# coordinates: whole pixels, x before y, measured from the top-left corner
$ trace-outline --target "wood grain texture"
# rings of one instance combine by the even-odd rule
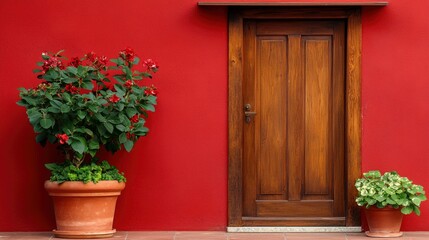
[[[228,98],[229,102],[228,109],[228,192],[228,226],[241,226],[242,206],[242,141],[243,117],[241,109],[242,107],[242,98],[236,96],[242,96],[242,59],[243,54],[242,52],[243,46],[242,42],[243,36],[242,31],[243,25],[241,16],[231,11],[229,15],[229,57]]]
[[[286,102],[287,97],[286,64],[287,44],[286,37],[258,37],[257,41],[258,45],[257,49],[258,53],[257,62],[257,79],[258,87],[256,93],[260,95],[259,103],[260,115],[259,135],[260,152],[258,173],[259,187],[259,194],[264,194],[283,195],[285,191],[286,165],[286,111],[287,113]]]
[[[228,190],[228,212],[229,226],[301,226],[305,223],[309,226],[322,226],[337,225],[360,226],[359,208],[354,204],[355,191],[353,185],[356,178],[360,176],[361,171],[360,148],[361,135],[360,130],[361,125],[360,102],[360,72],[361,30],[360,9],[351,7],[328,7],[318,8],[308,7],[288,9],[283,9],[266,7],[262,8],[250,8],[243,9],[230,7],[229,52],[229,118],[229,167]],[[345,134],[334,134],[331,139],[344,139],[344,153],[346,157],[345,172],[337,174],[347,179],[347,194],[344,198],[345,206],[333,207],[334,217],[320,219],[316,217],[310,218],[255,217],[242,215],[242,183],[243,138],[239,136],[243,131],[243,101],[242,97],[243,65],[238,66],[233,63],[243,63],[242,58],[243,36],[243,19],[327,19],[344,19],[347,26],[347,44],[341,47],[346,48],[347,60],[346,64],[342,66],[345,70],[347,83],[342,87],[346,89],[345,96],[333,94],[334,102],[340,101],[347,103],[343,108],[346,118],[346,122],[337,126],[346,130]],[[334,159],[336,165],[343,154],[339,153]],[[346,208],[346,217],[338,217],[339,212],[344,211]],[[334,200],[340,198],[340,194],[334,193]],[[332,122],[341,121],[333,117]],[[333,81],[339,77],[333,74]],[[341,185],[338,181],[334,180],[337,185]],[[334,111],[341,111],[341,107]],[[287,180],[294,181],[293,177]],[[289,85],[288,95],[291,90]]]
[[[303,201],[299,202],[275,201],[257,201],[258,216],[265,217],[263,216],[272,217],[331,217],[332,213],[333,201]]]
[[[340,59],[345,59],[346,48],[344,31],[345,33],[345,21],[340,21],[334,26],[333,45],[333,54],[338,57],[333,59],[333,80],[332,84],[333,88],[332,102],[333,110],[336,114],[332,116],[332,125],[333,129],[331,138],[336,144],[332,144],[330,151],[332,154],[332,162],[338,168],[334,168],[333,181],[334,185],[333,200],[340,204],[334,205],[334,216],[345,216],[345,208],[346,204],[345,200],[348,194],[349,194],[345,188],[346,182],[348,181],[345,175],[347,171],[345,165],[347,161],[345,153],[346,149],[345,134],[345,128],[346,122],[344,121],[345,117],[345,91],[346,87],[344,79],[345,77],[345,67],[346,63]],[[346,194],[342,191],[340,189],[345,189]]]
[[[314,37],[309,36],[304,38],[302,42],[303,46],[304,64],[305,100],[305,130],[304,137],[305,141],[304,174],[304,195],[330,195],[332,188],[332,164],[330,161],[332,157],[329,151],[330,143],[331,145],[329,133],[332,129],[330,122],[330,116],[334,115],[331,111],[331,85],[332,67],[331,40],[331,36],[321,37],[318,36]]]
[[[301,199],[302,191],[302,185],[304,169],[303,162],[305,152],[304,145],[304,139],[302,135],[304,131],[304,122],[302,121],[305,117],[305,111],[301,104],[304,102],[305,90],[305,82],[300,80],[303,76],[301,47],[301,35],[293,35],[289,37],[289,61],[288,82],[289,86],[288,91],[288,119],[287,158],[289,167],[288,170],[288,180],[289,184],[288,188],[289,200],[293,201],[297,201]]]
[[[327,21],[323,22],[312,22],[318,27],[311,27],[305,28],[299,27],[303,24],[308,23],[308,21],[299,21],[287,22],[279,20],[283,23],[279,24],[273,24],[273,21],[259,21],[257,25],[257,30],[256,34],[259,36],[266,35],[274,36],[297,35],[308,35],[306,34],[315,35],[332,35],[333,33],[332,22]]]
[[[243,217],[242,220],[244,226],[287,226],[291,227],[296,226],[344,226],[345,222],[345,217]]]
[[[197,2],[198,6],[321,6],[319,7],[326,6],[387,6],[389,2],[385,1],[380,1],[376,2],[372,1],[362,2],[209,2],[201,1]]]
[[[303,19],[301,20],[318,19],[343,19],[348,17],[351,14],[349,13],[354,11],[354,7],[326,7],[322,8],[318,7],[295,7],[292,9],[288,9],[276,7],[271,7],[267,6],[262,8],[263,7],[252,7],[250,6],[240,12],[243,19],[267,19],[271,20],[278,19],[292,19],[296,20]],[[232,9],[239,10],[239,7],[229,7]]]
[[[256,216],[256,204],[253,200],[257,194],[257,177],[258,179],[256,160],[251,161],[243,161],[243,172],[248,173],[243,175],[243,180],[246,184],[243,188],[243,216]],[[256,43],[254,37],[256,30],[256,22],[252,21],[244,22],[244,59],[247,59],[243,63],[244,69],[248,69],[243,72],[243,79],[255,79]],[[260,143],[255,141],[259,138],[257,137],[251,137],[255,131],[256,125],[260,122],[259,113],[257,113],[249,123],[245,123],[243,127],[244,130],[243,135],[248,137],[243,138],[243,159],[253,159],[259,155]],[[257,101],[258,96],[254,94],[243,94],[243,100],[244,104],[250,104],[252,108],[251,112],[258,108]],[[256,86],[255,81],[243,81],[243,92],[255,92]]]
[[[356,179],[360,177],[361,173],[361,118],[361,46],[362,32],[361,13],[360,9],[356,9],[350,16],[348,20],[347,49],[346,85],[346,97],[347,131],[346,133],[347,149],[346,155],[348,160],[347,167],[347,188],[348,192],[347,203],[347,213],[346,226],[360,226],[360,208],[356,205],[355,200],[357,192],[354,186]]]

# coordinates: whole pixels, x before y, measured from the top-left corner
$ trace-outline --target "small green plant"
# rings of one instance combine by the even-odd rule
[[[363,173],[363,178],[357,179],[355,185],[358,191],[358,196],[355,200],[359,206],[366,206],[366,208],[373,206],[380,208],[383,208],[389,205],[395,208],[401,208],[401,212],[404,214],[408,214],[415,212],[419,217],[420,213],[420,209],[419,209],[421,202],[426,200],[425,192],[422,186],[414,184],[407,177],[401,177],[396,171],[386,172],[385,174],[381,175],[380,171],[376,170]]]
[[[102,180],[116,180],[119,182],[125,182],[126,180],[122,172],[121,174],[116,167],[110,165],[107,161],[103,161],[99,164],[96,164],[97,159],[94,157],[93,162],[86,164],[81,165],[79,168],[72,164],[71,161],[66,161],[62,163],[51,163],[45,164],[46,168],[51,171],[51,175],[50,180],[61,183],[67,181],[83,181],[85,184],[91,181],[95,183]]]
[[[149,129],[144,126],[149,112],[155,111],[158,89],[152,85],[148,86],[143,83],[143,79],[152,78],[152,74],[158,71],[158,65],[151,59],[147,59],[141,64],[139,58],[131,48],[127,48],[119,52],[118,57],[110,60],[113,64],[109,66],[107,57],[98,55],[93,52],[88,52],[83,58],[75,57],[67,62],[62,50],[56,53],[42,53],[42,61],[37,63],[40,68],[34,70],[39,82],[35,88],[20,88],[20,100],[17,104],[26,108],[26,112],[36,134],[36,141],[44,147],[47,142],[58,145],[59,149],[65,154],[65,164],[48,164],[47,168],[52,171],[51,181],[84,181],[115,180],[124,181],[124,176],[104,163],[96,167],[96,155],[102,147],[113,153],[123,148],[129,152],[140,137],[147,135]]]

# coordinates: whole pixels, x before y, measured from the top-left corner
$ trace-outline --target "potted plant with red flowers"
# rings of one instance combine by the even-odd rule
[[[415,212],[419,217],[420,213],[420,206],[421,202],[426,200],[425,190],[421,185],[417,185],[405,177],[401,177],[396,171],[386,172],[383,175],[377,170],[364,173],[362,178],[357,179],[355,185],[358,191],[358,196],[355,200],[359,206],[365,206],[365,213],[369,228],[365,235],[372,237],[399,237],[403,235],[400,230],[403,214],[408,214]]]
[[[48,143],[55,144],[64,155],[63,162],[45,164],[51,172],[50,180],[45,182],[45,188],[53,199],[57,228],[54,232],[57,237],[72,238],[95,238],[112,236],[115,231],[112,227],[116,199],[124,188],[126,179],[116,168],[105,161],[99,161],[97,154],[102,147],[113,153],[123,148],[129,152],[139,138],[146,135],[149,130],[144,126],[149,113],[155,110],[157,95],[157,87],[145,85],[142,80],[151,77],[158,69],[157,64],[149,58],[140,65],[140,60],[131,48],[127,48],[119,52],[119,57],[110,60],[113,64],[109,66],[107,57],[97,55],[92,51],[82,58],[74,57],[66,65],[62,50],[54,54],[42,53],[42,61],[37,64],[42,68],[34,70],[40,82],[35,88],[20,88],[20,100],[17,104],[26,108],[26,112],[36,134],[36,142],[44,146]]]

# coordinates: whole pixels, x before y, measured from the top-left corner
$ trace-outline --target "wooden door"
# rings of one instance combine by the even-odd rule
[[[243,112],[246,116],[243,128],[243,185],[242,214],[245,225],[274,226],[310,226],[345,225],[345,105],[344,101],[345,87],[345,25],[343,21],[329,21],[255,20],[244,22],[243,63]]]

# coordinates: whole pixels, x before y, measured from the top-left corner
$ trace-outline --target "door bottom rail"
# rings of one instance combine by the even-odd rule
[[[227,227],[227,232],[236,233],[281,233],[285,232],[306,233],[357,233],[362,232],[361,226],[346,227],[344,226],[328,226],[324,227]]]

